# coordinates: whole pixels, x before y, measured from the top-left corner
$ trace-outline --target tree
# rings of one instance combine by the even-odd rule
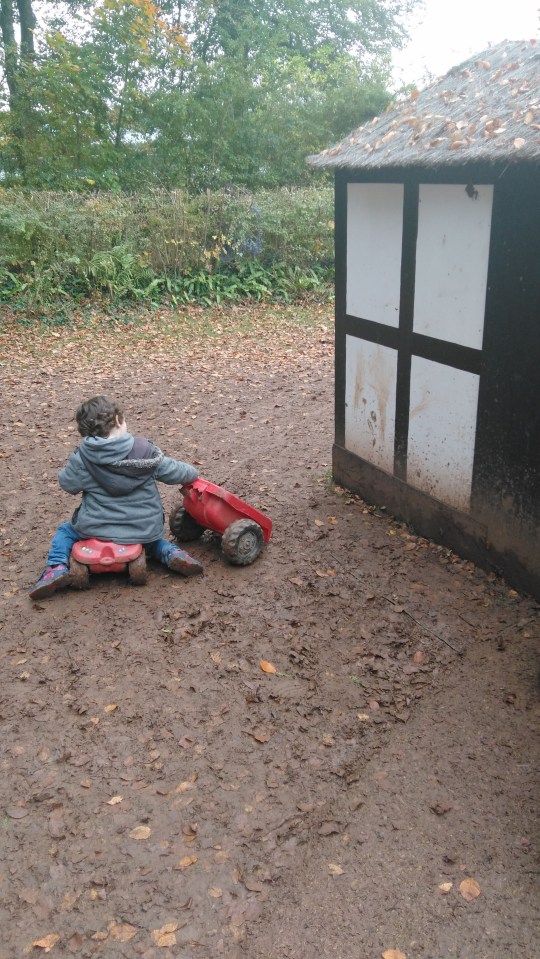
[[[149,0],[105,0],[86,14],[87,3],[71,3],[70,16],[40,35],[40,50],[25,58],[22,41],[20,53],[12,46],[13,18],[6,17],[3,36],[5,77],[9,93],[9,118],[6,124],[7,142],[3,152],[9,167],[14,165],[24,182],[56,185],[60,182],[73,187],[74,179],[98,177],[102,185],[116,184],[131,150],[125,144],[126,137],[133,143],[141,127],[149,92],[174,74],[185,57],[186,41],[179,27],[164,22],[157,6]],[[31,123],[21,124],[22,88],[26,105],[31,103]],[[9,14],[11,0],[0,0]]]
[[[93,7],[88,0],[52,5],[30,0],[0,0],[0,23],[7,110],[0,114],[0,167],[25,184],[73,188],[80,184],[140,189],[140,183],[203,188],[232,183],[249,187],[302,183],[314,175],[304,164],[304,156],[326,145],[386,106],[390,50],[404,40],[402,17],[414,0],[185,0],[161,0],[101,0]]]
[[[399,0],[311,0],[288,0],[287,4],[273,0],[194,0],[186,6],[185,15],[192,35],[190,68],[181,85],[165,92],[155,109],[154,152],[163,175],[172,170],[198,189],[230,182],[251,186],[302,183],[312,176],[304,162],[305,155],[327,145],[385,107],[389,100],[388,87],[391,48],[402,43],[404,34],[400,19],[406,8]]]
[[[32,67],[35,53],[34,36],[36,21],[32,6],[31,0],[16,0],[16,4],[11,0],[0,0],[0,27],[4,56],[4,70],[8,92],[11,123],[11,134],[13,138],[16,161],[20,169],[24,170],[25,164],[23,144],[28,135],[28,129],[31,123],[32,107],[30,99],[27,95],[26,82],[27,76]],[[16,16],[20,39],[17,44],[15,29]]]

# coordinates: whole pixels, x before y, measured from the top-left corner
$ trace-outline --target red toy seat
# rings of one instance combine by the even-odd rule
[[[93,573],[108,572],[120,572],[124,570],[127,564],[136,559],[143,551],[143,546],[139,544],[120,544],[92,539],[75,542],[72,551],[73,558],[78,562],[89,567]]]

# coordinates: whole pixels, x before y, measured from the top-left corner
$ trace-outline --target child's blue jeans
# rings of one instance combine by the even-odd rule
[[[52,540],[46,563],[49,567],[61,565],[69,566],[69,558],[74,543],[88,537],[81,536],[75,529],[70,522],[65,522],[59,526]],[[166,565],[171,553],[177,548],[169,541],[161,538],[143,545],[148,554]]]

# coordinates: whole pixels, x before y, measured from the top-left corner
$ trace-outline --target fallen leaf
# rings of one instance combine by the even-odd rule
[[[47,953],[54,947],[55,943],[59,941],[60,937],[58,934],[50,934],[41,939],[32,942],[32,947],[37,948],[43,949]]]
[[[177,941],[176,938],[175,933],[178,928],[178,923],[169,923],[158,929],[151,931],[152,940],[160,947],[167,947],[175,945]]]
[[[181,782],[178,786],[175,791],[177,793],[183,793],[190,790],[195,788],[195,782],[192,780],[188,780]]]
[[[257,728],[251,732],[252,737],[258,742],[263,743],[269,742],[272,737],[272,733],[267,730],[263,728]]]
[[[76,932],[70,938],[67,943],[67,945],[70,951],[75,952],[79,950],[84,944],[84,940],[82,935]]]
[[[338,834],[341,832],[341,828],[338,823],[329,821],[322,824],[317,833],[321,836],[328,836],[334,834]]]
[[[14,819],[21,819],[27,816],[30,810],[24,806],[11,806],[6,808],[6,814],[9,818]]]
[[[314,519],[314,524],[320,527],[324,526],[325,525],[324,522],[318,519],[316,519],[315,521]]]
[[[290,577],[289,580],[293,585],[298,585],[296,586],[302,587],[306,584],[304,582],[301,578],[297,577]]]
[[[142,825],[134,828],[129,834],[130,838],[137,840],[146,840],[151,834],[151,828],[147,826]]]
[[[467,902],[471,902],[479,896],[481,892],[478,882],[473,877],[469,877],[460,882],[459,889],[462,896]]]
[[[138,934],[138,929],[129,923],[119,923],[111,922],[108,926],[109,933],[112,939],[121,942],[127,942],[134,938]]]
[[[382,953],[383,959],[406,959],[406,955],[399,950],[393,949],[389,949]]]
[[[110,704],[104,707],[104,712],[109,713],[114,711],[118,708],[116,704]]]
[[[76,892],[69,892],[65,893],[62,901],[61,908],[62,911],[71,911],[81,895],[81,890]]]
[[[275,666],[269,662],[265,660],[260,660],[260,669],[266,673],[275,674],[277,671]]]
[[[116,805],[123,801],[123,797],[121,795],[117,795],[115,796],[114,796],[109,800],[107,802],[108,805]]]
[[[344,874],[344,869],[340,865],[331,863],[328,865],[329,873],[334,876],[338,876]]]
[[[198,857],[194,855],[190,856],[186,856],[182,858],[179,862],[176,867],[178,869],[185,869],[192,865],[198,861]]]
[[[248,878],[244,880],[244,884],[245,888],[249,891],[256,892],[261,892],[263,888],[263,883],[255,879]]]
[[[108,937],[108,932],[107,932],[103,930],[99,930],[91,936],[91,939],[98,941],[104,941],[109,938]]]
[[[441,816],[447,813],[453,808],[451,804],[449,804],[442,802],[437,802],[430,805],[430,808],[436,815]]]
[[[208,889],[208,893],[211,897],[216,898],[220,898],[222,895],[222,889],[219,887],[211,887]]]
[[[452,882],[448,881],[448,882],[441,883],[438,887],[441,892],[445,894],[449,892],[453,886]]]

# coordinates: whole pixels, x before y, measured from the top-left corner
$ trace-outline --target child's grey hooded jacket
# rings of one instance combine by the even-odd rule
[[[160,449],[144,438],[127,433],[113,437],[85,437],[80,446],[70,457],[67,464],[58,474],[60,486],[67,492],[73,494],[83,493],[82,502],[73,515],[72,525],[83,538],[93,538],[125,544],[136,543],[151,543],[163,536],[164,528],[163,504],[155,481],[171,485],[186,484],[195,481],[199,472],[191,465],[165,456]]]

